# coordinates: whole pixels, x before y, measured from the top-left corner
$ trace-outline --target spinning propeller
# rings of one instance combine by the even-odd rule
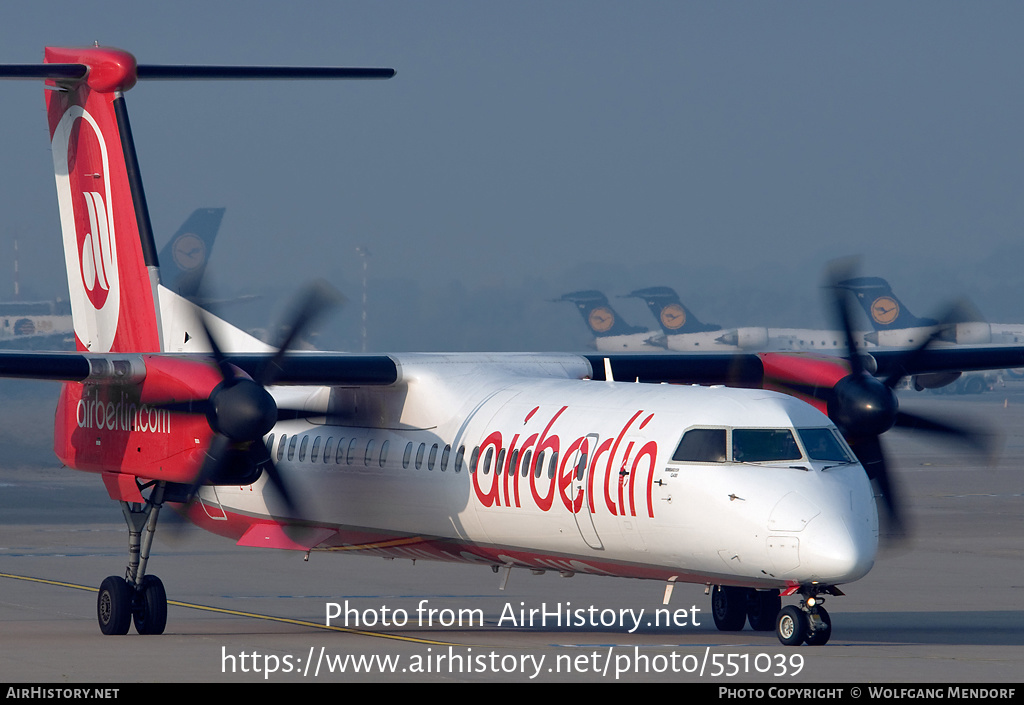
[[[230,364],[203,314],[199,317],[222,380],[205,398],[152,404],[175,413],[205,416],[214,435],[206,452],[204,461],[188,492],[190,500],[203,484],[248,484],[255,481],[264,472],[289,509],[296,510],[296,501],[273,461],[263,438],[275,425],[279,417],[300,418],[323,416],[323,412],[279,407],[267,389],[278,377],[284,360],[299,337],[322,312],[341,301],[341,296],[324,283],[317,283],[304,292],[293,312],[282,343],[258,374],[252,379]]]
[[[991,437],[965,426],[959,426],[901,410],[894,390],[906,374],[905,370],[914,369],[916,363],[955,316],[953,308],[926,339],[915,347],[907,350],[897,359],[895,370],[883,380],[877,379],[866,370],[854,336],[851,322],[849,292],[836,286],[839,281],[850,278],[850,264],[836,264],[830,269],[828,284],[832,290],[835,310],[845,336],[850,373],[835,384],[827,398],[827,413],[844,435],[882,496],[891,531],[898,535],[903,533],[904,525],[899,497],[889,470],[879,437],[887,430],[895,428],[927,432],[966,443],[983,452],[990,451]]]

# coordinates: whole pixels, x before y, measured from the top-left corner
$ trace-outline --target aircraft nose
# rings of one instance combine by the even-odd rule
[[[814,518],[803,531],[800,543],[800,561],[803,572],[810,573],[815,581],[827,584],[837,584],[855,581],[867,574],[873,565],[878,549],[877,520],[871,521],[864,517],[822,514]]]

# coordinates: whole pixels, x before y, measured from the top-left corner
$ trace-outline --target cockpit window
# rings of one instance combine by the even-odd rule
[[[797,460],[802,459],[802,454],[790,429],[732,429],[732,443],[733,459],[737,462],[763,462]]]
[[[834,462],[852,462],[852,458],[834,431],[829,428],[815,428],[811,429],[797,429],[800,439],[810,459],[814,460]]]
[[[672,458],[673,461],[688,462],[705,462],[722,463],[726,461],[726,429],[690,429],[683,436]]]

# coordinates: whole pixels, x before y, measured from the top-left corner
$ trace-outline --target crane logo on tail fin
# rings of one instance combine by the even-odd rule
[[[53,134],[52,149],[63,230],[65,235],[65,251],[69,261],[69,292],[73,307],[85,313],[91,330],[75,330],[80,339],[94,352],[110,351],[116,332],[120,306],[120,293],[107,146],[97,121],[82,106],[71,106],[63,115]]]
[[[880,296],[871,304],[871,314],[875,321],[883,325],[887,325],[892,323],[899,317],[900,307],[894,298],[890,296]]]

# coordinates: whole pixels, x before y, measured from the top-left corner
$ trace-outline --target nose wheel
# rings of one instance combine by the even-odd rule
[[[781,644],[789,646],[798,646],[805,643],[811,646],[818,646],[826,644],[830,639],[832,627],[829,614],[821,604],[823,600],[819,597],[813,596],[801,601],[799,605],[790,605],[781,609],[776,620],[776,634]]]

